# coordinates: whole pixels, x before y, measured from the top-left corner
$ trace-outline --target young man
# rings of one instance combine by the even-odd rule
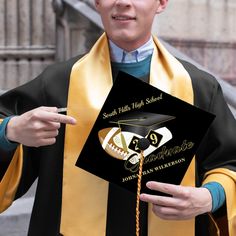
[[[135,196],[76,167],[75,162],[81,150],[119,70],[129,73],[185,101],[217,115],[203,141],[180,186],[155,182],[147,183],[148,188],[170,194],[172,198],[142,193],[140,197],[143,202],[140,219],[141,227],[140,236],[189,235],[218,235],[213,220],[223,219],[225,224],[220,230],[227,235],[234,235],[233,222],[235,215],[235,170],[236,142],[234,136],[236,129],[235,121],[225,102],[219,85],[212,76],[183,61],[178,60],[169,54],[156,38],[151,36],[151,29],[154,17],[165,9],[169,0],[95,0],[96,7],[102,18],[105,32],[87,55],[81,58],[77,57],[65,62],[51,66],[34,80],[3,95],[0,99],[0,110],[2,119],[0,136],[0,210],[4,211],[12,202],[26,192],[38,176],[38,183],[28,236],[45,235],[62,235],[66,236],[89,235],[126,236],[135,235]],[[67,107],[67,115],[59,114],[57,108]]]

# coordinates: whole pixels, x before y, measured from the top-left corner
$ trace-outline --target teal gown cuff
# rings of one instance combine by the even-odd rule
[[[224,205],[226,198],[225,192],[223,186],[217,182],[210,182],[205,184],[201,187],[207,188],[210,192],[212,197],[212,208],[211,212],[213,213],[219,209],[220,207]]]
[[[2,149],[4,151],[10,151],[14,150],[17,146],[18,144],[14,142],[11,142],[7,139],[6,134],[6,128],[9,121],[12,117],[8,117],[4,119],[0,125],[0,149]]]

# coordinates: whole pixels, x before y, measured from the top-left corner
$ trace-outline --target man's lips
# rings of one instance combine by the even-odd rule
[[[136,20],[136,17],[131,16],[127,15],[114,15],[113,14],[112,19],[119,21],[123,21]]]

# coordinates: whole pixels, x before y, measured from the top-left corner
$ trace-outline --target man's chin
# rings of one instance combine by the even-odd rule
[[[137,36],[136,38],[135,35],[130,34],[130,32],[124,32],[124,31],[119,34],[113,35],[110,37],[108,34],[109,39],[114,42],[117,46],[126,50],[131,51],[130,48],[133,48],[135,49],[140,46],[139,45],[140,40],[137,40]]]

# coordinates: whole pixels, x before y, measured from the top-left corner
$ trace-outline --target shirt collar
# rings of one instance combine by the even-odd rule
[[[152,36],[146,43],[137,49],[133,51],[129,52],[127,52],[122,49],[115,44],[109,39],[109,44],[111,60],[112,62],[131,63],[137,62],[141,61],[145,59],[153,53],[154,46],[154,42]]]

